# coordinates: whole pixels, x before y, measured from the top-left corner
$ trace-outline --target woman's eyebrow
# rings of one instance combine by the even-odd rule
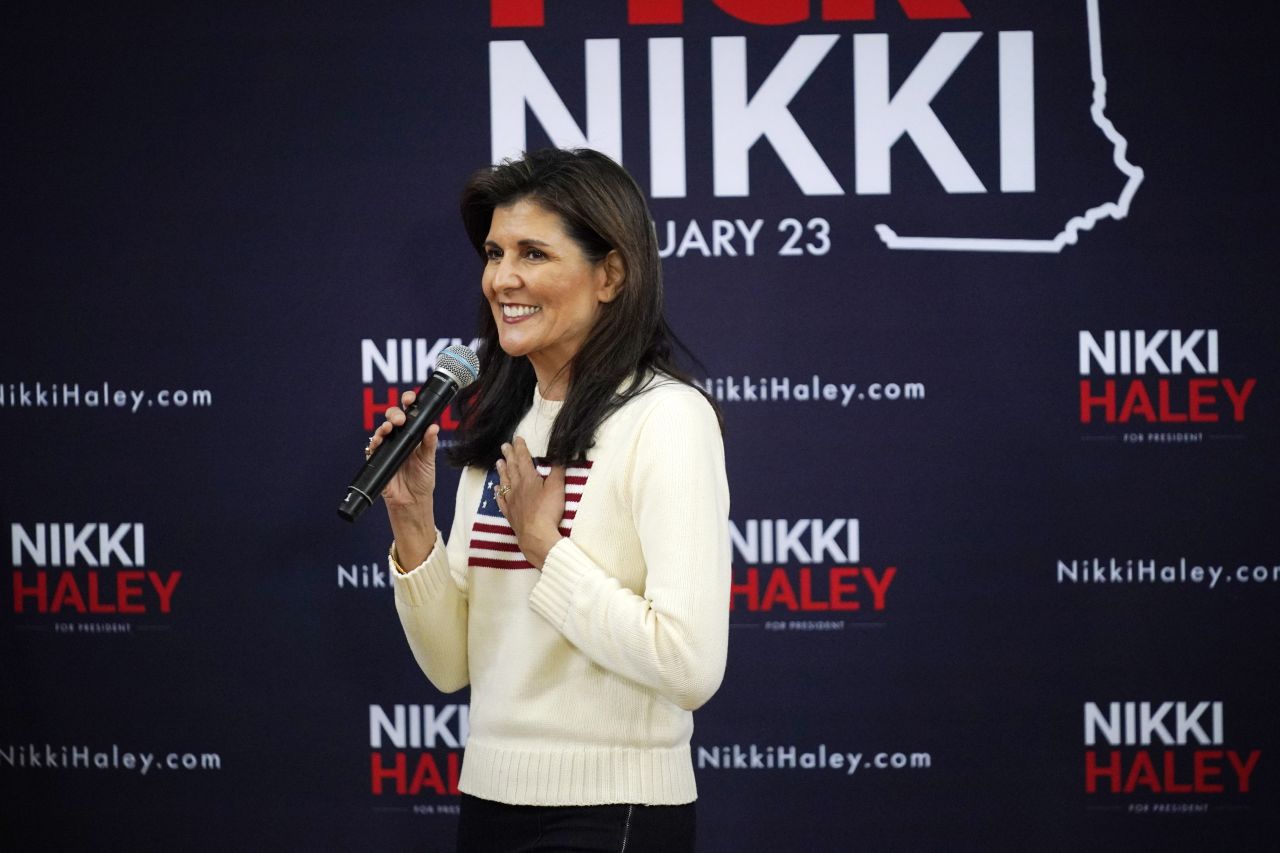
[[[516,241],[518,245],[530,245],[544,247],[550,247],[552,243],[536,238],[522,238]],[[484,245],[497,247],[500,245],[492,239],[487,239]]]

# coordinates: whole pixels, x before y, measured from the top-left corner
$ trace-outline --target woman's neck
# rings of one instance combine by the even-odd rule
[[[567,395],[570,379],[569,367],[567,363],[559,364],[547,364],[536,359],[530,358],[537,380],[538,392],[543,399],[550,401],[563,401]]]

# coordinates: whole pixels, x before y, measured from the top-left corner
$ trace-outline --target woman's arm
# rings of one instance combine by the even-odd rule
[[[398,565],[397,543],[393,541],[389,561],[396,607],[405,635],[415,659],[432,684],[442,692],[449,693],[460,689],[469,683],[467,648],[468,603],[466,595],[465,565],[466,515],[463,511],[463,485],[460,484],[455,502],[454,523],[446,547],[443,538],[436,534],[431,551],[418,566],[408,567]],[[464,482],[473,473],[469,470],[463,473]]]
[[[531,606],[560,630],[566,638],[598,664],[653,689],[682,708],[693,709],[708,701],[723,679],[727,650],[730,584],[729,499],[720,429],[712,408],[693,389],[665,397],[644,418],[629,461],[626,491],[631,505],[614,511],[630,517],[636,527],[646,571],[643,596],[630,591],[598,566],[571,538],[559,539],[547,553],[542,576],[531,595]]]
[[[388,559],[397,611],[415,659],[433,684],[444,693],[458,690],[469,682],[467,655],[467,602],[465,594],[465,574],[455,577],[450,566],[465,566],[465,524],[461,500],[462,484],[455,499],[454,527],[447,549],[436,527],[434,515],[436,460],[439,426],[429,426],[420,444],[398,470],[382,493],[394,536]],[[402,407],[388,408],[385,421],[375,430],[366,453],[372,453],[390,435],[391,429],[405,424],[407,411],[417,396],[411,391],[402,394]]]

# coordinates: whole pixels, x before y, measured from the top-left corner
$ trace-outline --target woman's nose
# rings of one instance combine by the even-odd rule
[[[496,265],[494,270],[493,285],[495,289],[507,290],[519,286],[521,282],[512,262],[505,255]]]

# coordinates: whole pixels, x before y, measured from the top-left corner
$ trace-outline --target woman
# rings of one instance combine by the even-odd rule
[[[672,363],[670,332],[663,317],[661,272],[653,226],[641,191],[622,167],[595,151],[550,149],[475,174],[463,192],[462,213],[468,235],[483,259],[481,377],[459,397],[463,426],[450,460],[466,466],[460,480],[447,547],[433,522],[435,426],[383,494],[395,536],[390,556],[397,609],[414,656],[434,686],[447,693],[471,684],[470,730],[461,775],[460,850],[692,850],[695,784],[689,747],[693,710],[708,700],[721,682],[726,658],[730,582],[727,487],[719,420],[713,405]],[[393,408],[370,442],[374,448],[405,415]]]

